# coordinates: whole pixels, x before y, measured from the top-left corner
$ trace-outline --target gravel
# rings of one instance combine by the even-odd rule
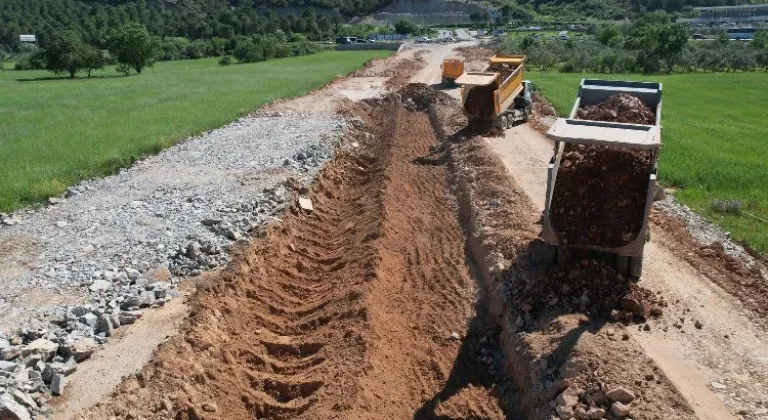
[[[310,180],[319,167],[332,157],[332,145],[355,120],[295,114],[282,116],[250,116],[183,142],[104,179],[88,180],[70,188],[60,197],[52,197],[45,208],[0,215],[0,371],[0,397],[17,392],[37,398],[41,405],[29,408],[6,397],[4,409],[45,416],[51,413],[45,395],[64,393],[65,377],[75,371],[77,362],[87,359],[119,327],[137,322],[146,307],[158,307],[179,294],[174,288],[185,278],[228,263],[230,246],[262,235],[266,224],[276,219],[294,199],[292,189]]]

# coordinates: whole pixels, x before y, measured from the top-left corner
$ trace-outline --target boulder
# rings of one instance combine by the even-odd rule
[[[26,357],[33,354],[37,354],[41,356],[41,360],[46,361],[51,360],[56,353],[60,345],[58,344],[46,339],[40,338],[33,341],[28,345],[22,349],[22,356]]]
[[[635,399],[635,395],[632,391],[620,386],[609,389],[605,394],[607,398],[611,401],[617,401],[622,403],[627,404],[631,402]]]
[[[7,420],[32,420],[29,411],[22,405],[15,401],[11,395],[6,393],[0,396],[0,419]]]

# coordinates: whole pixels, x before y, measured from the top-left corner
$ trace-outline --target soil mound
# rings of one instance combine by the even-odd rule
[[[452,101],[452,99],[448,94],[434,89],[423,83],[410,83],[400,90],[403,102],[404,103],[412,108],[419,110],[424,110],[431,104],[443,104]]]
[[[635,96],[624,93],[620,93],[609,96],[605,101],[598,104],[581,107],[577,112],[578,119],[601,121],[651,125],[655,124],[655,111],[650,108],[645,102]]]
[[[567,144],[564,150],[553,193],[550,216],[554,227],[563,243],[567,245],[586,245],[608,247],[617,247],[627,244],[637,237],[643,224],[649,175],[651,174],[653,159],[650,151],[603,146],[576,144]]]
[[[505,64],[493,64],[488,67],[487,72],[495,72],[500,73],[500,82],[505,81],[509,76],[513,74],[516,69],[516,67]]]

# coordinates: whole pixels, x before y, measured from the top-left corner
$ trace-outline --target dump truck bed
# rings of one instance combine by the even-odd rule
[[[648,150],[652,155],[652,166],[647,182],[644,217],[640,233],[630,242],[624,245],[610,248],[594,244],[570,244],[580,248],[593,249],[630,257],[642,257],[647,231],[648,219],[656,186],[658,149],[661,145],[661,103],[662,85],[657,83],[583,79],[569,118],[559,118],[546,134],[555,142],[554,155],[549,165],[544,217],[542,223],[542,240],[553,245],[561,245],[561,241],[549,215],[560,165],[566,143],[624,147],[626,148]],[[599,104],[616,93],[625,93],[638,97],[655,111],[655,123],[651,125],[585,120],[577,119],[577,112],[583,106]]]
[[[525,56],[519,55],[494,55],[489,61],[489,66],[481,72],[469,72],[456,79],[456,83],[462,86],[462,101],[464,108],[464,113],[470,118],[494,119],[499,117],[514,103],[514,99],[522,90],[523,73]],[[514,70],[507,77],[502,80],[502,73],[493,70],[495,66],[507,65]]]

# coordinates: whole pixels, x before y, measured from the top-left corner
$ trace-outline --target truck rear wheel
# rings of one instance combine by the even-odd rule
[[[501,127],[503,130],[509,128],[508,120],[507,116],[502,116],[501,119]]]

